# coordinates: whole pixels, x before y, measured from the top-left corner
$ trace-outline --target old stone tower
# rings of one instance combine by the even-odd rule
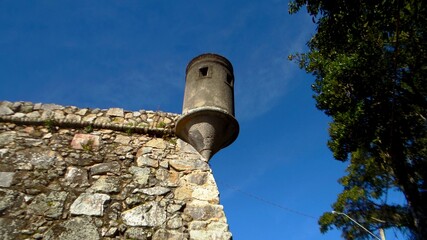
[[[213,54],[205,54],[196,58],[188,65],[183,115],[148,111],[128,111],[118,108],[111,108],[106,110],[70,107],[57,105],[25,102],[0,102],[0,239],[151,239],[155,240],[172,239],[198,239],[203,240],[232,239],[219,197],[219,193],[208,162],[212,155],[236,139],[238,132],[238,124],[234,118],[233,93],[233,74],[231,64],[223,57]]]
[[[176,132],[177,136],[189,143],[203,156],[208,160],[218,151],[232,143],[237,137],[239,130],[239,126],[234,116],[234,78],[232,65],[228,60],[221,56],[214,54],[204,54],[195,58],[188,64],[186,72],[186,84],[183,108],[183,114],[178,120],[176,128]]]

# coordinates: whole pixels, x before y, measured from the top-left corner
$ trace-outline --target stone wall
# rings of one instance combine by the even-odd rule
[[[112,108],[107,110],[93,109],[82,109],[51,104],[34,104],[26,102],[0,102],[0,239],[201,239],[231,239],[223,209],[219,202],[219,193],[209,165],[193,148],[175,137],[173,130],[178,115],[158,112],[144,111],[129,112],[118,108]]]

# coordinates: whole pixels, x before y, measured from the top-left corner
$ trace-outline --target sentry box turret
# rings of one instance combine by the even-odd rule
[[[186,69],[186,81],[182,116],[178,119],[175,130],[177,136],[195,148],[204,158],[208,160],[221,149],[226,147],[236,140],[239,132],[239,126],[237,121],[234,116],[234,79],[233,68],[230,62],[225,58],[219,55],[208,53],[199,56],[190,61]]]

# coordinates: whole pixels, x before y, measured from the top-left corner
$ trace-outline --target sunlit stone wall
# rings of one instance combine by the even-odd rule
[[[36,104],[25,102],[0,102],[0,239],[151,239],[155,240],[172,239],[231,239],[223,208],[219,203],[219,193],[209,165],[192,147],[177,139],[173,132],[174,124],[179,115],[159,112],[143,111],[130,112],[119,108],[112,108],[107,110],[66,107],[53,104]]]

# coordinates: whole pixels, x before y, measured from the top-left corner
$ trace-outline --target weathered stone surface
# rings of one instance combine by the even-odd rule
[[[89,114],[83,117],[83,121],[88,122],[93,122],[96,118],[96,114]]]
[[[108,173],[108,172],[116,174],[116,175],[119,174],[121,165],[116,161],[112,161],[114,162],[101,163],[93,165],[90,169],[90,174],[92,175],[96,175]]]
[[[39,215],[54,218],[59,218],[62,214],[64,203],[65,200],[68,194],[67,192],[52,192],[47,195],[43,193],[36,196],[29,206],[27,211],[31,214]]]
[[[109,116],[125,117],[124,116],[124,110],[121,108],[112,108],[108,109],[108,110],[106,114]]]
[[[17,135],[15,131],[8,131],[10,132],[6,132],[0,133],[0,146],[5,146],[10,143],[11,143],[16,139]]]
[[[81,116],[73,114],[68,114],[65,119],[66,120],[68,121],[79,122],[81,121]]]
[[[49,169],[54,165],[57,160],[57,157],[55,152],[53,151],[47,151],[43,152],[36,152],[31,154],[30,157],[30,163],[37,169]]]
[[[126,239],[131,239],[144,240],[148,239],[147,237],[147,233],[145,232],[143,228],[137,227],[131,227],[126,230],[125,235]]]
[[[106,229],[105,233],[104,231],[102,235],[106,237],[112,237],[116,236],[118,232],[118,228],[116,227],[113,227]]]
[[[207,230],[223,232],[225,232],[229,231],[229,228],[227,223],[221,222],[212,222],[207,226]]]
[[[102,176],[95,182],[94,182],[90,188],[90,190],[95,192],[110,193],[119,193],[120,191],[120,185],[119,178],[110,176]]]
[[[42,112],[41,117],[42,119],[49,120],[53,118],[54,118],[55,113],[52,111],[49,110],[47,111]]]
[[[206,162],[199,160],[192,160],[178,159],[176,160],[170,160],[169,163],[173,168],[180,171],[191,170],[209,170],[209,166]]]
[[[125,200],[126,205],[129,207],[134,207],[141,204],[143,202],[143,198],[141,196],[137,195],[134,195],[127,197]],[[137,192],[132,192],[135,193]]]
[[[132,139],[128,136],[121,135],[117,135],[114,141],[114,142],[119,143],[125,145],[129,144],[129,143],[131,140]]]
[[[187,185],[182,185],[184,186],[179,186],[179,187],[175,189],[174,194],[176,199],[181,200],[186,200],[191,199],[193,191],[193,188],[191,186]]]
[[[208,222],[206,221],[200,221],[194,220],[196,221],[192,221],[189,225],[189,230],[203,230],[207,228],[208,224]]]
[[[8,149],[0,149],[0,158],[3,158],[6,154],[7,152],[8,154]]]
[[[120,154],[125,154],[133,150],[133,148],[129,146],[125,146],[121,145],[120,147],[117,147],[116,152]]]
[[[10,187],[12,183],[13,179],[13,178],[15,174],[14,172],[0,172],[0,187]]]
[[[82,186],[85,186],[89,184],[87,170],[85,169],[80,168],[76,167],[68,167],[65,176],[64,180],[69,184],[74,184]]]
[[[139,149],[138,150],[136,156],[137,158],[145,154],[151,153],[153,149],[152,147],[143,147]]]
[[[89,155],[77,154],[71,153],[73,154],[69,154],[64,160],[66,160],[64,161],[71,165],[82,166],[87,166],[92,165],[95,163],[93,158]]]
[[[181,201],[174,201],[174,203],[169,204],[167,207],[167,212],[172,213],[174,213],[181,210],[185,205],[185,202]]]
[[[129,168],[129,172],[133,174],[134,177],[133,180],[134,181],[139,184],[143,185],[147,184],[150,173],[150,169],[149,168],[145,168],[135,167],[133,166]]]
[[[182,227],[183,225],[183,221],[181,217],[177,216],[167,221],[167,228],[172,229],[177,229]]]
[[[24,105],[20,107],[20,111],[23,113],[28,113],[32,111],[33,111],[33,106],[31,105]]]
[[[169,188],[158,186],[155,187],[142,189],[136,189],[132,192],[135,193],[143,193],[147,195],[163,195],[171,191]]]
[[[18,118],[22,118],[26,116],[26,114],[22,113],[15,113],[13,116],[13,117]]]
[[[156,138],[151,140],[145,144],[146,147],[150,147],[162,149],[165,149],[167,145],[166,146],[166,141],[160,138]]]
[[[110,121],[112,120],[108,117],[97,117],[94,123],[97,124],[104,124],[112,122]]]
[[[60,111],[55,111],[53,114],[54,119],[58,121],[65,119],[65,115],[64,112]]]
[[[191,230],[190,232],[189,230],[190,238],[192,240],[230,240],[231,238],[231,234],[228,232],[209,231],[203,230]]]
[[[64,108],[64,107],[59,105],[53,104],[42,104],[41,107],[42,110],[51,110],[49,111],[55,110],[59,110]]]
[[[192,196],[195,199],[201,200],[218,203],[219,201],[219,193],[218,189],[214,186],[198,186],[193,189]]]
[[[186,175],[184,179],[189,183],[198,185],[202,185],[206,183],[210,174],[207,172],[203,172],[197,171],[196,173],[196,171],[191,173],[187,175]]]
[[[89,218],[81,217],[76,217],[68,220],[60,224],[55,225],[50,229],[48,231],[45,235],[45,239],[52,240],[56,239],[67,240],[79,240],[86,239],[95,240],[100,239],[100,237],[96,226],[91,222]]]
[[[158,160],[152,159],[148,157],[144,156],[141,156],[137,158],[137,166],[145,166],[157,168],[159,165],[159,164]]]
[[[133,226],[141,226],[158,227],[165,223],[167,214],[164,208],[160,207],[155,201],[151,203],[146,205],[141,205],[131,209],[123,212],[121,217],[126,225]]]
[[[79,115],[83,116],[87,114],[88,110],[89,109],[83,108],[85,109],[81,109],[76,112],[77,115]]]
[[[18,195],[19,194],[11,190],[1,189],[0,190],[0,213],[4,210],[14,205],[16,199]]]
[[[26,113],[26,117],[31,118],[40,118],[41,116],[39,112],[38,111],[35,111],[31,112],[27,114]]]
[[[179,181],[180,175],[178,172],[173,171],[169,171],[169,176],[167,181],[166,182],[168,186],[177,186],[179,185]]]
[[[19,230],[25,224],[24,221],[14,218],[8,218],[0,217],[0,239],[5,240],[11,240],[20,239],[20,235]]]
[[[48,133],[46,134],[41,138],[44,139],[49,139],[53,136],[52,133]]]
[[[0,106],[0,116],[9,115],[10,115],[14,114],[14,110],[13,112],[9,107],[5,106]]]
[[[166,240],[164,239],[171,240],[184,240],[188,239],[188,237],[185,233],[174,230],[170,230],[160,229],[158,231],[157,230],[153,236],[153,240]]]
[[[92,150],[96,150],[99,148],[100,142],[100,137],[95,135],[87,134],[76,134],[73,139],[71,143],[71,147],[75,149],[82,149],[90,151]]]
[[[104,212],[104,207],[106,203],[106,202],[110,200],[110,196],[105,194],[101,194],[97,193],[93,194],[87,193],[83,193],[73,202],[70,208],[70,210],[71,214],[78,215],[101,216],[103,216]]]
[[[192,219],[197,220],[208,220],[214,218],[222,218],[223,216],[223,208],[221,205],[201,204],[188,204],[184,210],[184,212],[192,217]]]
[[[127,112],[129,113],[125,113],[124,117],[126,118],[124,119],[129,119],[133,118],[133,113]]]

